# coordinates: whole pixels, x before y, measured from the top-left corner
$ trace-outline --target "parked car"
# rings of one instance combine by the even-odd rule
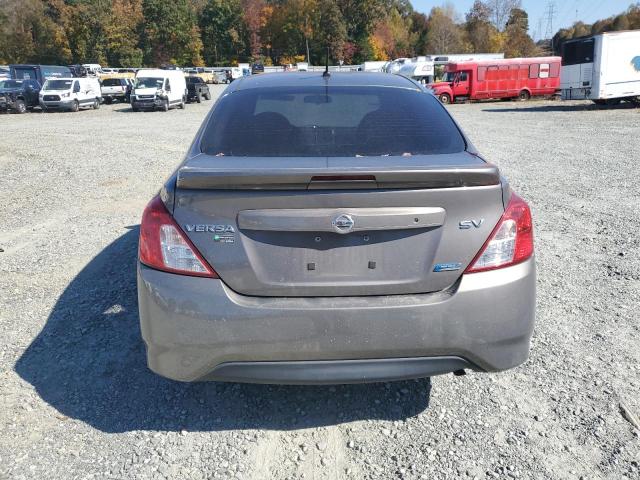
[[[26,79],[27,80],[4,79],[0,79],[0,111],[10,111],[16,113],[24,113],[28,110],[39,105],[39,101],[38,96],[41,86],[36,80]]]
[[[89,74],[88,70],[82,65],[78,64],[73,64],[75,65],[68,65],[68,67],[71,71],[71,76],[76,77],[87,77]]]
[[[218,70],[214,72],[214,83],[217,84],[223,84],[230,83],[230,74],[229,70]]]
[[[445,66],[445,76],[444,81],[434,83],[429,86],[442,103],[450,103],[460,99],[476,100],[517,98],[521,100],[528,100],[531,96],[550,95],[556,94],[560,86],[560,75],[561,57],[534,57],[532,58],[515,58],[509,59],[450,63]]]
[[[30,64],[14,64],[9,66],[10,70],[11,78],[18,79],[30,79],[37,80],[40,85],[43,85],[46,80],[50,78],[69,78],[74,76],[70,68],[65,66],[40,65]]]
[[[129,103],[131,90],[131,85],[127,78],[106,78],[102,80],[101,92],[105,103],[110,104],[115,100]]]
[[[173,107],[178,107],[184,110],[187,97],[187,89],[185,77],[181,70],[171,69],[141,69],[136,75],[135,88],[131,95],[131,103],[133,111],[137,111],[143,109],[158,109],[166,111]]]
[[[211,96],[210,91],[208,86],[201,77],[194,76],[186,77],[187,93],[187,102],[196,101],[197,103],[201,103],[202,99],[210,100]]]
[[[381,381],[422,377],[465,370],[496,371],[512,368],[527,359],[534,320],[536,284],[531,213],[525,201],[514,193],[496,166],[483,159],[440,102],[412,79],[383,73],[333,73],[328,77],[319,72],[260,75],[232,83],[205,120],[181,164],[144,211],[140,229],[138,276],[139,317],[150,369],[164,376],[182,381],[211,380],[272,383],[340,383]]]
[[[616,105],[623,101],[627,101],[640,105],[640,29],[631,31],[609,32],[590,37],[567,41],[563,45],[561,77],[561,93],[563,99],[588,99],[599,105]]]
[[[98,79],[94,77],[87,77],[85,78],[68,78],[50,79],[45,82],[39,94],[39,103],[43,111],[54,109],[68,110],[76,113],[81,108],[88,108],[99,109],[102,101],[100,86]]]
[[[251,67],[251,74],[260,74],[265,72],[265,69],[263,64],[261,63],[253,63]]]

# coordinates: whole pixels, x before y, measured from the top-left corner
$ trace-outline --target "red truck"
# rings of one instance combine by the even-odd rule
[[[443,81],[428,85],[443,104],[454,102],[458,99],[479,100],[485,99],[518,98],[522,100],[528,100],[531,96],[542,95],[553,95],[560,89],[560,81],[561,57],[535,57],[531,58],[519,58],[473,62],[448,63],[445,67],[445,76]]]

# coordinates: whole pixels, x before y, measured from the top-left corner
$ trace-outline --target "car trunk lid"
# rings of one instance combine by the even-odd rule
[[[347,296],[421,293],[444,290],[455,282],[482,245],[503,212],[502,191],[497,168],[468,153],[419,157],[360,157],[355,168],[353,158],[286,158],[270,159],[197,156],[184,163],[177,175],[174,217],[198,249],[230,288],[245,295],[294,297],[307,296]],[[461,228],[460,222],[473,220],[472,228]],[[278,167],[264,168],[266,162],[277,163]]]

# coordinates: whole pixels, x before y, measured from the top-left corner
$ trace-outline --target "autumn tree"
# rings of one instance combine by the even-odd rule
[[[422,13],[414,11],[410,16],[410,29],[412,37],[413,54],[417,56],[426,53],[427,47],[428,17]]]
[[[489,8],[491,12],[491,20],[493,24],[499,31],[503,30],[512,10],[515,8],[521,8],[521,0],[486,0],[486,4]]]
[[[459,53],[463,51],[463,43],[462,32],[458,25],[455,24],[451,17],[445,11],[438,7],[434,7],[431,11],[429,16],[427,28],[427,49],[429,53],[439,54],[454,53]]]
[[[62,0],[53,1],[45,3],[40,0],[5,0],[0,6],[0,14],[5,18],[0,25],[0,57],[8,63],[23,63],[27,62],[44,63],[69,63],[72,56],[62,23],[63,10],[65,6]]]
[[[140,39],[143,29],[143,23],[144,19],[142,7],[142,0],[112,0],[112,8],[109,17],[105,26],[106,48],[106,57],[108,65],[115,66],[121,66],[138,67],[142,66],[143,58],[143,52],[140,46]]]
[[[195,21],[195,16],[187,0],[142,0],[143,12],[145,23],[143,34],[143,41],[145,61],[147,64],[158,65],[169,63],[184,65],[203,65],[202,52],[203,47],[199,29]]]
[[[347,39],[347,29],[341,12],[336,4],[335,0],[317,0],[317,12],[314,19],[313,38],[313,46],[312,50],[320,63],[324,63],[325,54],[328,47],[331,59],[338,60],[342,58],[342,51],[344,44]]]
[[[208,0],[202,11],[199,22],[204,51],[204,58],[207,65],[228,64],[242,54],[244,47],[242,40],[242,7],[239,0]]]
[[[492,12],[490,7],[484,1],[476,0],[470,10],[466,15],[466,21],[464,27],[465,28],[466,40],[472,52],[477,53],[483,52],[488,53],[498,52],[502,50],[503,37],[491,21]]]
[[[250,56],[254,59],[260,58],[262,50],[261,33],[267,22],[267,15],[269,11],[264,0],[242,0],[242,9],[244,13],[244,21],[248,37],[249,50]]]
[[[536,56],[539,52],[534,42],[528,34],[528,14],[523,9],[517,8],[513,8],[507,21],[505,32],[505,41],[504,48],[505,56],[509,58]]]

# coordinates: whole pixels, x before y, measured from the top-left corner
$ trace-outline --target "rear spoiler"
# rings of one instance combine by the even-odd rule
[[[488,186],[500,184],[500,175],[497,167],[488,163],[483,165],[398,169],[360,169],[338,170],[320,169],[270,169],[266,170],[218,169],[184,166],[177,171],[177,187],[183,189],[248,190],[292,190],[325,189],[423,189]]]

